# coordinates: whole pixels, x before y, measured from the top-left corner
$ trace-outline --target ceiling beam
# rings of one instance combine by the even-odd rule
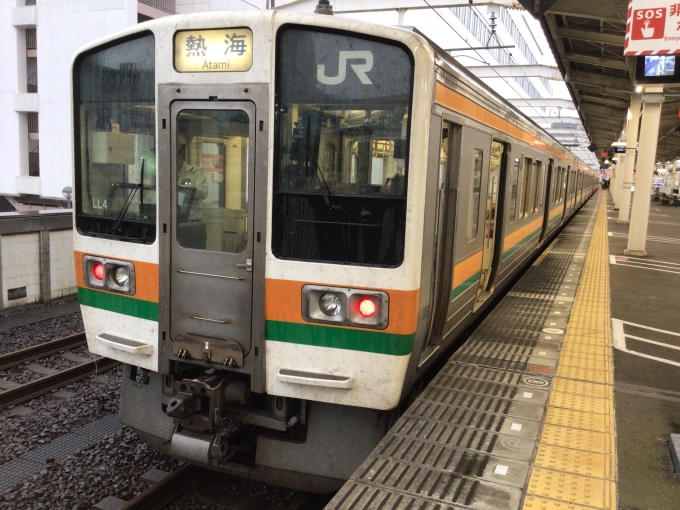
[[[561,28],[557,28],[557,36],[570,39],[620,46],[624,46],[625,34],[617,35],[576,29],[560,27]]]
[[[616,60],[612,58],[605,58],[575,53],[566,53],[566,59],[573,62],[582,63],[624,70],[628,70],[625,60]]]
[[[585,92],[597,94],[602,94],[616,96],[614,97],[629,98],[632,93],[632,83],[630,89],[631,90],[623,91],[608,87],[598,87],[579,83],[575,83],[571,85],[576,89],[581,92]]]
[[[624,91],[632,91],[633,87],[632,83],[629,79],[595,73],[576,71],[571,70],[565,80],[571,83],[581,84]]]
[[[549,8],[547,12],[551,14],[602,20],[617,23],[625,24],[628,4],[626,0],[609,0],[605,2],[586,0],[558,0],[555,4]]]
[[[533,107],[546,108],[551,107],[569,109],[576,109],[576,107],[572,101],[568,99],[550,98],[532,99],[534,98],[511,98],[506,100],[516,107]]]
[[[580,94],[581,104],[585,101],[619,108],[629,108],[629,102],[621,101],[607,98],[603,98],[589,95],[582,93]]]
[[[545,78],[549,80],[562,81],[562,76],[558,68],[544,65],[521,65],[499,66],[471,66],[467,65],[465,68],[479,78],[493,78],[534,77]]]
[[[581,111],[586,114],[595,114],[600,115],[614,119],[619,119],[624,118],[627,114],[627,110],[618,108],[614,108],[607,106],[600,105],[587,103],[581,103],[580,107]]]

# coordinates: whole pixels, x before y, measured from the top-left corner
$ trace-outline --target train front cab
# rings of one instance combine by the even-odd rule
[[[74,62],[74,117],[76,209],[75,260],[89,350],[125,362],[119,418],[156,449],[212,468],[308,490],[330,491],[346,479],[383,436],[401,395],[418,322],[424,191],[424,179],[414,178],[428,167],[425,140],[434,75],[431,55],[417,36],[386,27],[371,27],[360,33],[346,20],[265,12],[181,17],[176,24],[161,20],[95,44],[81,52]],[[205,51],[226,41],[231,54],[230,71],[205,72]]]

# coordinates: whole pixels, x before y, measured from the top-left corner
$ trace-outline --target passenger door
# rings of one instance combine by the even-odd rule
[[[545,183],[544,196],[544,216],[541,237],[540,236],[539,246],[543,241],[548,233],[551,205],[551,187],[553,176],[554,161],[550,158],[547,173],[547,178]]]
[[[250,350],[251,336],[253,280],[252,276],[255,142],[255,105],[249,102],[177,101],[171,106],[171,201],[173,210],[171,223],[170,332],[175,356],[239,367]]]

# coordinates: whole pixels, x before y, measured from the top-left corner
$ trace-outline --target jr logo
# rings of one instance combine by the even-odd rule
[[[349,64],[363,85],[372,85],[372,82],[366,74],[373,68],[373,54],[369,51],[339,51],[339,67],[337,76],[331,77],[326,76],[325,65],[317,65],[317,78],[319,82],[328,85],[337,85],[345,81],[347,72],[347,60],[363,60],[364,64]]]

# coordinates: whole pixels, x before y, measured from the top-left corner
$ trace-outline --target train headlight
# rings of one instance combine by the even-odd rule
[[[117,285],[123,287],[127,285],[130,278],[129,269],[123,266],[119,266],[114,268],[112,273],[113,279]]]
[[[302,317],[308,322],[331,323],[338,325],[361,327],[376,329],[385,329],[388,324],[389,299],[387,293],[380,291],[372,291],[360,289],[329,287],[313,285],[304,285],[302,296]]]
[[[130,262],[107,259],[107,258],[85,255],[83,259],[84,283],[89,287],[96,288],[113,292],[134,295],[136,290],[135,283],[135,274],[134,265]]]
[[[342,304],[340,298],[336,294],[332,293],[325,293],[320,297],[319,302],[319,308],[325,315],[330,316],[337,316],[340,312],[342,308]]]

